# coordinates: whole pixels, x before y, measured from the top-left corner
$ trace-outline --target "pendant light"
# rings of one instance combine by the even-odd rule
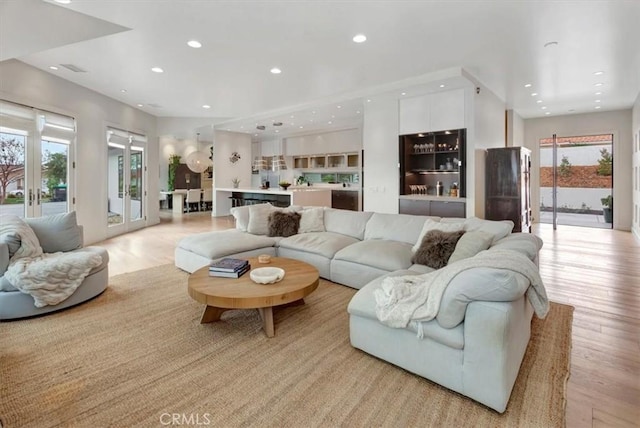
[[[196,140],[196,151],[192,152],[187,156],[186,161],[188,168],[192,171],[196,173],[203,173],[209,166],[209,158],[207,154],[203,152],[199,151],[199,133],[197,133]]]

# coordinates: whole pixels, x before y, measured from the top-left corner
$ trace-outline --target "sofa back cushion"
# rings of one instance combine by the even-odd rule
[[[353,237],[359,240],[364,239],[364,234],[366,225],[372,214],[371,212],[362,212],[329,208],[325,208],[324,217],[324,223],[326,231]]]
[[[66,252],[82,247],[83,243],[82,232],[81,228],[77,225],[76,212],[73,211],[68,213],[64,213],[42,217],[24,219],[34,232],[38,239],[44,253]]]
[[[374,213],[367,223],[365,232],[364,239],[377,239],[397,241],[412,244],[416,243],[418,237],[425,222],[429,217],[403,214],[390,214]]]
[[[246,205],[247,206],[234,207],[230,209],[230,214],[234,217],[236,229],[245,232],[247,231],[249,222],[249,210],[250,206]]]

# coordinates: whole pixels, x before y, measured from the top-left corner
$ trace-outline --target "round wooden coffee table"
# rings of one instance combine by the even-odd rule
[[[252,281],[248,272],[239,278],[210,277],[208,265],[196,271],[188,277],[188,293],[194,300],[207,305],[201,319],[201,323],[207,323],[220,320],[221,314],[227,310],[238,309],[258,309],[263,322],[263,327],[267,337],[273,337],[275,333],[273,319],[273,307],[285,305],[295,305],[304,304],[304,298],[317,288],[319,281],[319,272],[314,266],[297,260],[272,256],[270,264],[259,264],[257,258],[248,259],[253,270],[262,267],[278,267],[284,269],[285,275],[281,281],[273,284],[258,284]]]

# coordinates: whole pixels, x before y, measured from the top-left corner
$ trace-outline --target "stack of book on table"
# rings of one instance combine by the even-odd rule
[[[209,276],[233,278],[238,278],[251,269],[251,267],[247,260],[231,258],[225,258],[211,263],[209,267]]]

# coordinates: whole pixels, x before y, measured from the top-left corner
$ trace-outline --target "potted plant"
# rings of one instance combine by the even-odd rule
[[[168,190],[171,191],[175,190],[175,181],[176,173],[179,163],[180,165],[181,156],[176,154],[169,155],[168,178]]]
[[[233,188],[238,188],[241,180],[240,179],[236,177],[237,178],[233,178],[232,181]]]
[[[613,221],[613,199],[612,195],[608,195],[607,197],[603,198],[601,198],[601,202],[603,206],[603,210],[604,220],[607,223],[612,223]]]

